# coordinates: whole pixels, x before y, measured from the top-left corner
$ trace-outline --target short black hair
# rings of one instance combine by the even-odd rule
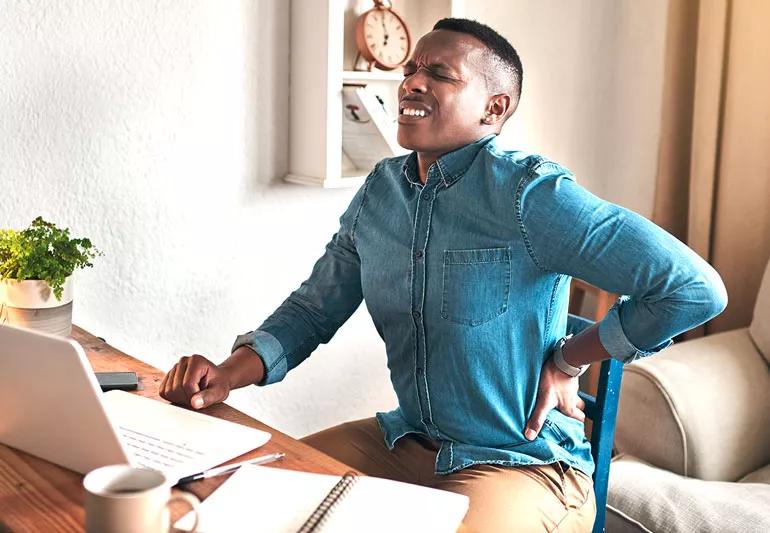
[[[523,80],[523,70],[520,58],[517,52],[510,42],[489,26],[475,20],[460,18],[443,18],[433,26],[433,30],[446,30],[469,34],[483,43],[496,58],[500,60],[512,78],[512,82],[515,100],[519,99],[521,92]]]

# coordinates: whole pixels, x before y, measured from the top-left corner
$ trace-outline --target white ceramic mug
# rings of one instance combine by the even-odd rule
[[[169,503],[176,501],[184,501],[190,505],[195,515],[192,531],[197,528],[198,518],[197,508],[200,502],[194,495],[185,492],[171,496],[171,481],[161,472],[150,469],[133,467],[129,465],[112,465],[96,469],[88,473],[83,480],[83,485],[86,491],[86,531],[105,533],[168,533],[170,525]]]

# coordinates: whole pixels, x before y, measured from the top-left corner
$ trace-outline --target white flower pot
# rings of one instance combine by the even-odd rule
[[[74,288],[73,276],[69,276],[65,281],[61,299],[57,299],[49,285],[45,281],[35,280],[18,281],[14,280],[0,280],[0,324],[7,323],[19,327],[23,327],[61,336],[67,336],[71,335],[72,319],[72,307]]]

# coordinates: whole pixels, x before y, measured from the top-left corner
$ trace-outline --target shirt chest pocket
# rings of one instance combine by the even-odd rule
[[[511,248],[487,248],[470,250],[444,250],[443,289],[441,314],[444,319],[464,325],[477,326],[499,316],[507,310],[511,275]]]

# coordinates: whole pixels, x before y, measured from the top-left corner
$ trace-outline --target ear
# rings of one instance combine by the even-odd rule
[[[498,94],[490,97],[486,107],[484,116],[482,117],[481,122],[486,125],[495,125],[497,124],[501,126],[507,117],[512,103],[510,95],[506,94]]]

